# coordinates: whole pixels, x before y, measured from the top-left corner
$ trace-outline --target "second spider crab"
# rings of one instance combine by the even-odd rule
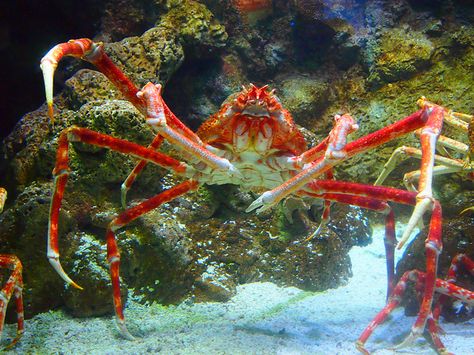
[[[212,116],[194,133],[175,116],[162,99],[160,85],[148,83],[140,91],[110,59],[105,52],[103,46],[88,39],[78,39],[57,45],[48,52],[41,62],[45,83],[49,114],[53,117],[53,75],[59,61],[66,55],[80,58],[95,65],[141,113],[157,135],[148,147],[80,127],[68,127],[59,136],[55,168],[53,172],[55,183],[50,212],[48,235],[48,257],[51,264],[65,281],[75,287],[80,288],[64,271],[59,261],[58,238],[58,217],[69,172],[68,157],[69,142],[76,141],[110,149],[136,157],[141,160],[122,185],[122,200],[139,172],[148,163],[156,164],[187,180],[135,206],[126,209],[110,222],[106,231],[107,257],[110,267],[117,324],[122,335],[127,338],[133,338],[126,328],[120,292],[119,275],[120,256],[115,238],[116,231],[151,210],[204,184],[235,184],[244,189],[264,193],[248,207],[247,212],[267,210],[289,195],[308,196],[326,201],[324,218],[328,218],[330,200],[354,205],[383,213],[386,221],[386,241],[388,288],[390,292],[393,284],[393,255],[396,242],[394,215],[388,201],[415,206],[410,222],[404,231],[400,245],[405,242],[418,222],[427,210],[432,211],[430,226],[426,242],[426,275],[422,306],[407,342],[419,336],[423,331],[430,313],[436,278],[437,259],[441,249],[441,205],[432,197],[431,186],[436,142],[447,110],[439,105],[425,105],[418,111],[382,129],[348,143],[347,136],[359,127],[349,114],[336,115],[334,126],[328,136],[315,147],[307,149],[306,143],[288,111],[284,109],[276,95],[265,86],[250,85],[228,98],[217,113]],[[332,169],[343,161],[421,128],[422,162],[418,193],[399,189],[333,180]],[[164,139],[177,147],[183,161],[157,151]]]

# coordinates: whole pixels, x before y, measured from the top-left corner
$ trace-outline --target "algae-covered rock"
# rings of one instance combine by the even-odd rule
[[[148,82],[167,81],[176,69],[184,60],[185,53],[184,47],[188,48],[188,52],[197,51],[204,47],[207,52],[213,48],[218,48],[225,45],[227,37],[224,27],[217,22],[210,11],[203,5],[193,1],[176,1],[169,5],[169,11],[158,20],[156,27],[149,30],[139,37],[129,37],[117,43],[108,44],[105,48],[111,57],[138,86],[143,86]]]
[[[295,75],[286,78],[282,81],[278,90],[278,94],[281,99],[283,104],[293,115],[299,124],[304,124],[305,120],[314,119],[316,114],[317,114],[324,110],[329,104],[329,85],[324,81],[319,79],[301,75]]]
[[[406,79],[426,68],[431,64],[431,59],[434,49],[433,43],[422,33],[406,28],[398,28],[385,31],[381,36],[378,45],[375,49],[375,59],[370,71],[370,75],[368,79],[371,85],[375,86]]]

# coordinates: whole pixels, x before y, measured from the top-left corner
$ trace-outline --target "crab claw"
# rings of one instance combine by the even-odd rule
[[[266,191],[266,192],[259,196],[256,200],[252,202],[246,210],[246,212],[250,212],[254,210],[257,212],[255,213],[260,213],[270,208],[274,205],[273,198],[272,194],[273,195],[272,191]]]
[[[401,249],[409,239],[412,232],[418,224],[422,219],[424,214],[432,205],[432,199],[425,197],[421,196],[417,196],[418,200],[416,204],[412,214],[408,222],[401,238],[397,246],[397,249]]]
[[[53,97],[53,88],[54,74],[59,61],[65,56],[71,56],[81,58],[95,48],[93,46],[94,43],[89,39],[82,38],[84,39],[71,40],[68,42],[59,44],[52,48],[41,60],[40,67],[43,73],[47,106],[48,106],[48,114],[53,124],[54,122]]]
[[[83,290],[83,288],[73,281],[66,273],[62,267],[61,263],[59,262],[59,258],[54,256],[48,256],[48,259],[50,263],[63,280],[70,285],[78,289]]]
[[[123,319],[121,319],[118,317],[115,318],[117,327],[119,331],[122,336],[123,337],[128,340],[135,340],[135,338],[128,330]]]

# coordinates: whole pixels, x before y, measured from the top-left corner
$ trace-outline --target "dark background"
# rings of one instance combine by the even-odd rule
[[[101,13],[100,0],[0,0],[0,112],[1,116],[0,127],[0,140],[9,134],[15,125],[25,113],[35,110],[44,102],[44,94],[41,71],[39,67],[40,59],[55,44],[66,41],[72,38],[91,37],[96,33]]]

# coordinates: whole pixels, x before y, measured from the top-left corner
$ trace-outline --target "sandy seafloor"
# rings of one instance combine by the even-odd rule
[[[282,288],[270,283],[256,283],[239,286],[236,296],[226,303],[203,303],[164,307],[157,305],[145,306],[133,301],[128,303],[125,313],[130,331],[139,337],[134,341],[123,340],[119,335],[112,317],[80,319],[72,318],[60,311],[54,311],[36,316],[26,322],[26,332],[20,343],[9,353],[60,354],[263,354],[360,354],[355,348],[354,343],[368,323],[384,305],[386,281],[383,242],[383,227],[375,227],[374,232],[374,242],[368,247],[354,247],[351,252],[354,275],[346,286],[319,293],[304,292],[295,288]],[[415,318],[405,316],[400,308],[394,316],[370,338],[367,347],[374,355],[395,354],[392,348],[406,336]],[[441,323],[446,333],[443,339],[448,349],[458,355],[474,355],[474,319],[466,323],[456,324]],[[411,347],[396,351],[402,354],[436,354],[427,341],[422,338]],[[15,333],[15,325],[8,325],[4,331],[3,343]]]

